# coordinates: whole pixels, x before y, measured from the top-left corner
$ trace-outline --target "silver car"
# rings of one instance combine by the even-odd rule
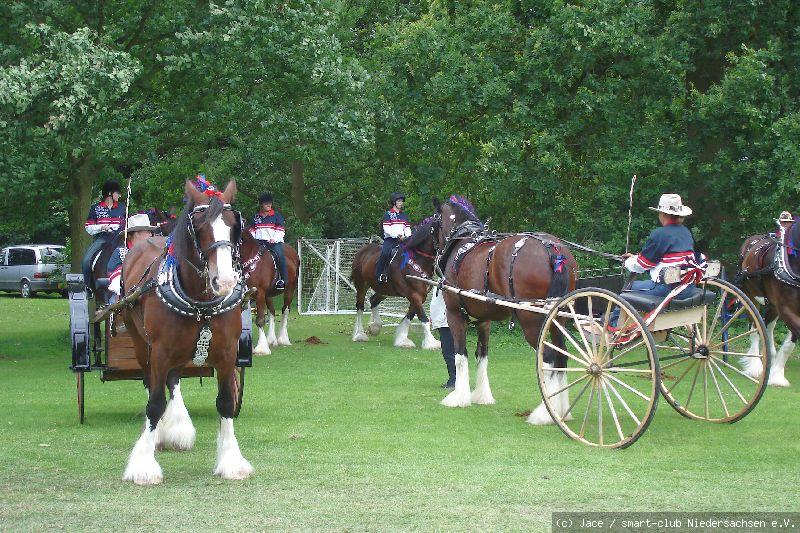
[[[46,245],[21,245],[6,247],[0,251],[0,290],[11,291],[19,291],[23,298],[33,297],[37,292],[57,292],[65,295],[64,275],[69,269],[69,265],[64,263],[64,247],[59,245]]]

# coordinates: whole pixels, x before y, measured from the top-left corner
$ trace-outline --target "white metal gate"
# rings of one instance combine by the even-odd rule
[[[300,314],[308,315],[315,314],[352,314],[356,313],[355,298],[355,288],[350,280],[350,276],[354,255],[368,242],[380,242],[377,237],[367,238],[325,239],[299,239],[298,244],[298,252],[300,259],[297,305]],[[405,298],[389,297],[380,304],[381,315],[401,317],[405,315],[408,309],[408,302]],[[370,288],[366,297],[365,308],[369,310],[369,297],[374,293]]]

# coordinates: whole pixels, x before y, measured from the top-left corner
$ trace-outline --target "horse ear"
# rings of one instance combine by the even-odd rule
[[[185,183],[185,194],[187,198],[191,200],[195,204],[199,203],[202,198],[203,194],[199,192],[196,187],[192,181],[187,179]]]
[[[433,196],[432,201],[437,213],[441,213],[442,202],[437,198],[439,197],[434,197]]]
[[[224,201],[228,204],[232,204],[234,200],[238,190],[236,185],[235,180],[230,180],[222,193]]]

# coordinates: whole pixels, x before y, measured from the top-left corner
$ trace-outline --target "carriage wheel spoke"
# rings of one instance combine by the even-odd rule
[[[614,408],[612,399],[606,387],[606,384],[604,380],[601,380],[601,385],[605,393],[605,397],[609,406],[612,417],[619,436],[620,440],[624,440],[625,438],[621,428],[615,408]]]
[[[602,408],[603,410],[602,402],[603,390],[602,385],[602,381],[598,378],[597,393],[598,422],[599,444],[603,447],[604,441],[603,417]]]
[[[710,353],[718,355],[725,355],[742,357],[751,358],[757,358],[761,360],[762,356],[758,354],[743,353],[719,350],[709,350]]]
[[[613,367],[603,368],[604,372],[623,373],[650,374],[652,374],[652,370],[644,369],[627,368]]]
[[[633,412],[625,400],[624,400],[611,381],[608,381],[607,384],[610,389],[614,394],[623,406],[631,418],[636,422],[637,426],[641,424],[639,419]]]
[[[679,346],[661,345],[656,345],[656,347],[660,350],[669,350],[676,351],[682,353],[686,353],[688,357],[688,355],[687,350]]]
[[[666,365],[660,367],[660,370],[663,371],[674,366],[676,366],[681,363],[688,361],[693,359],[689,356],[684,356],[686,357],[681,358]]]
[[[588,363],[584,360],[578,358],[561,348],[545,340],[544,344],[548,347],[572,359],[585,367],[588,367]]]
[[[583,357],[587,366],[591,362],[591,358],[589,354],[583,352],[582,349],[577,342],[567,330],[562,326],[558,320],[553,320],[553,322],[561,332],[570,342]]]
[[[579,437],[584,439],[585,428],[591,408],[595,390],[596,385],[595,380],[592,380],[592,386],[589,397],[586,410],[580,429]]]
[[[718,303],[715,314],[710,329],[707,331],[713,332],[718,320],[722,313],[722,308],[725,302],[727,292],[723,292],[722,296],[721,294],[719,305]],[[704,339],[708,339],[707,335]]]
[[[568,306],[571,312],[574,325],[580,336],[583,342],[587,354],[591,359],[594,355],[593,349],[591,348],[584,331],[584,328],[579,324],[573,302],[569,302]],[[589,315],[592,322],[591,315]]]
[[[694,364],[688,366],[671,387],[667,390],[667,394],[670,394],[691,370],[694,366]],[[686,360],[688,360],[696,362],[697,360],[687,356]]]
[[[613,381],[617,383],[631,392],[637,395],[649,403],[651,399],[640,391],[636,389],[619,379],[614,376],[610,374],[606,376]]]
[[[640,341],[633,345],[626,348],[622,351],[608,360],[603,363],[603,366],[606,367],[614,361],[645,343],[645,339],[643,337]]]
[[[723,335],[733,323],[739,315],[745,311],[745,306],[742,306],[736,311],[724,325],[719,332],[713,334],[709,340],[709,344],[716,338]]]
[[[738,339],[742,337],[750,335],[755,332],[756,332],[756,328],[752,328],[747,331],[743,333],[730,337],[726,340],[722,340],[719,342],[714,344],[710,344],[710,348],[715,348],[724,344],[727,342],[729,344]]]
[[[571,404],[568,409],[564,414],[562,420],[568,418],[566,417],[570,414],[574,407],[583,395],[588,387],[593,382],[589,381],[584,384],[584,385],[580,392],[575,398]]]
[[[719,357],[709,356],[714,360],[719,363],[721,363],[725,366],[741,375],[742,376],[748,379],[754,383],[758,384],[759,382],[758,380],[746,374],[740,370],[722,359],[718,358]]]
[[[610,317],[612,305],[610,299],[607,304],[603,319],[600,325],[601,332],[600,335],[600,341],[598,347],[598,354],[602,353],[604,358],[610,350],[610,344],[608,341],[608,334],[606,329],[609,324]]]
[[[700,365],[698,364],[694,366],[696,366],[696,370],[694,375],[693,380],[686,403],[683,407],[688,410],[688,406],[691,400],[697,381],[700,369]]]
[[[708,386],[708,373],[707,369],[708,365],[703,363],[704,388],[703,386],[704,396],[704,400],[705,418],[709,418],[709,409]]]
[[[730,413],[728,409],[727,405],[720,388],[718,381],[714,372],[713,365],[707,364],[709,374],[710,373],[722,404],[722,405],[727,417],[730,417]]]
[[[720,367],[716,363],[712,358],[710,362],[717,370],[723,378],[728,384],[734,392],[745,405],[748,403],[744,397],[731,381]]]
[[[707,338],[708,314],[708,306],[703,306],[702,317],[702,339],[706,339]]]
[[[547,396],[547,399],[550,399],[559,394],[567,390],[580,382],[591,375],[587,373],[555,392]]]

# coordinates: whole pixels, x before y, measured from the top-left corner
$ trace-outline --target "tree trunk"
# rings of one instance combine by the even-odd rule
[[[84,253],[90,242],[90,237],[85,230],[85,220],[91,204],[91,199],[92,186],[98,174],[98,170],[88,156],[79,160],[73,165],[70,180],[68,185],[70,194],[69,218],[70,236],[72,250],[71,257],[71,273],[81,273],[81,263]]]
[[[291,164],[292,185],[291,186],[291,198],[294,212],[300,222],[306,223],[309,218],[305,199],[306,187],[304,180],[304,169],[303,162],[299,160],[293,160]]]

